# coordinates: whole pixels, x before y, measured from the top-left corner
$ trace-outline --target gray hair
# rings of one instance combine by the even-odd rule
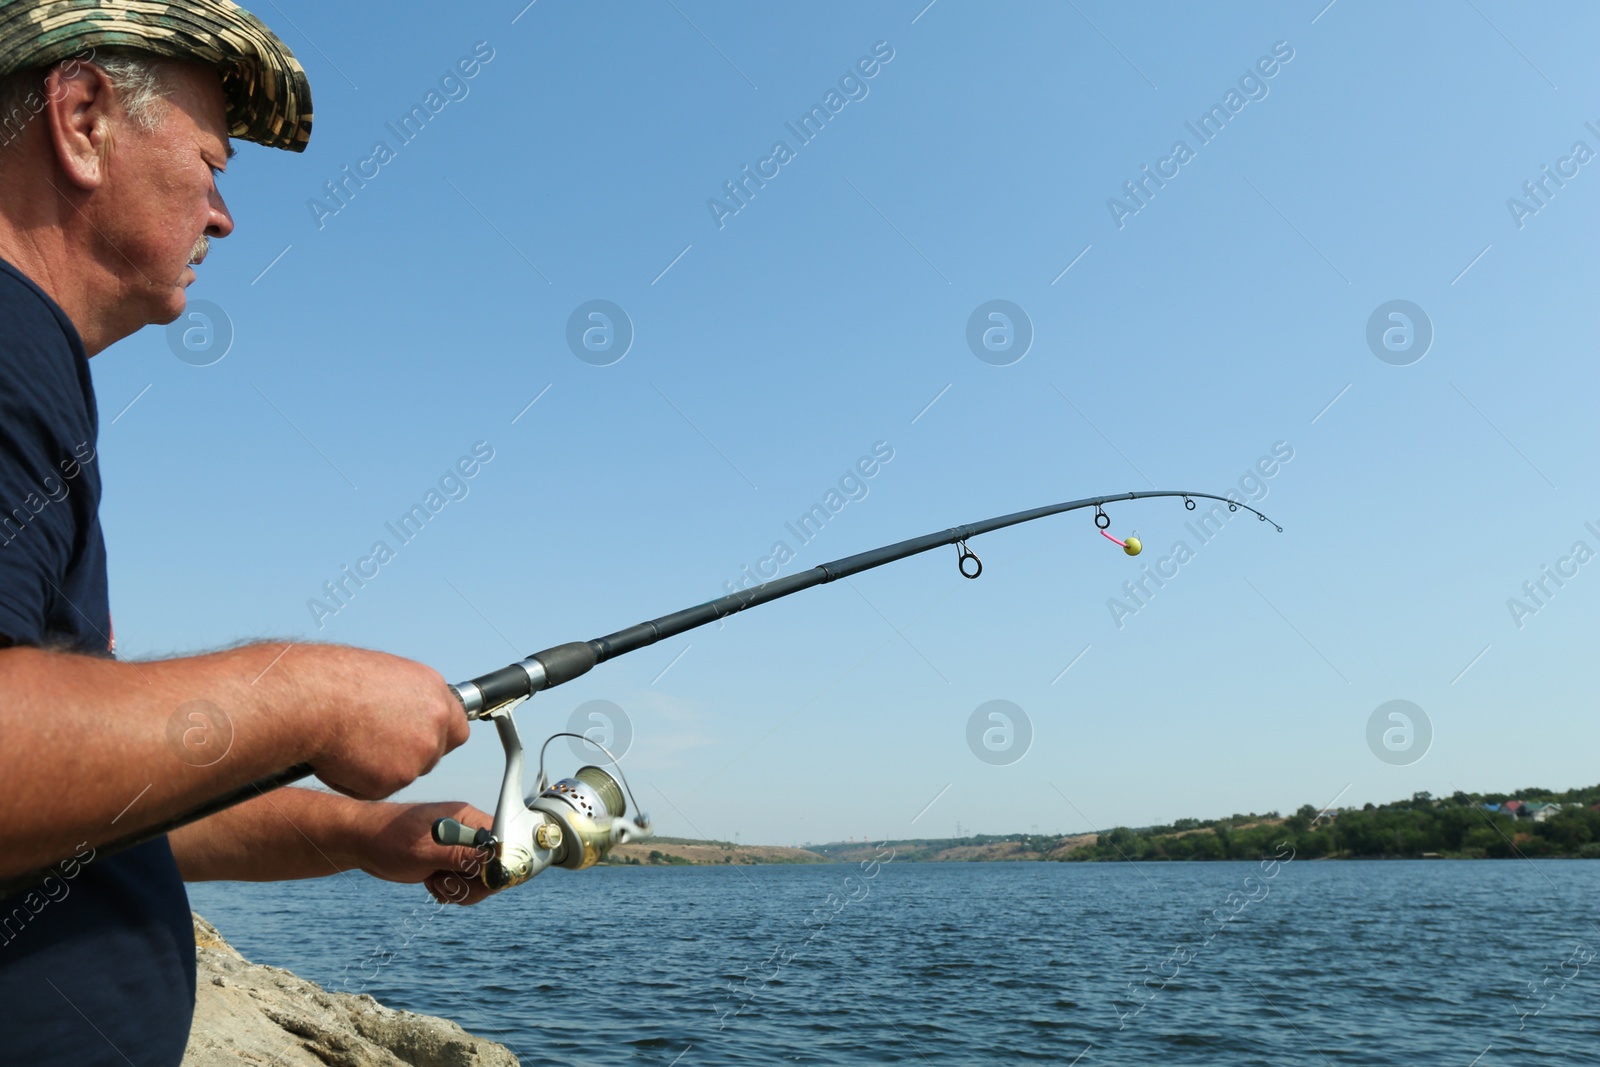
[[[168,109],[167,101],[173,90],[169,64],[153,57],[127,54],[107,54],[93,59],[92,63],[104,71],[127,115],[136,126],[146,131],[155,129],[166,116]]]
[[[151,131],[165,118],[172,89],[169,62],[142,54],[111,52],[71,58],[49,67],[22,71],[0,80],[0,150],[16,141],[27,125],[44,110],[47,100],[44,84],[49,72],[59,66],[74,68],[86,62],[97,67],[105,74],[130,121],[140,130]]]

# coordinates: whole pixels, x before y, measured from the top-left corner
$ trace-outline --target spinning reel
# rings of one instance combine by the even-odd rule
[[[498,890],[521,884],[553,865],[574,871],[593,866],[606,857],[615,845],[648,838],[652,833],[649,817],[641,813],[628,820],[628,800],[638,807],[614,756],[595,740],[573,733],[555,733],[541,747],[535,789],[524,798],[522,780],[524,752],[512,712],[523,700],[513,701],[478,716],[493,721],[505,751],[506,764],[492,829],[473,829],[449,817],[435,821],[431,831],[437,844],[473,847],[488,855],[479,875],[488,888]],[[544,770],[544,754],[551,741],[559,737],[575,738],[596,746],[610,759],[617,776],[596,765],[583,766],[570,777],[551,784]]]

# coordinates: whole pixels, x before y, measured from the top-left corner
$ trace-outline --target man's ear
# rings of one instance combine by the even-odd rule
[[[113,119],[118,116],[115,92],[106,74],[96,66],[84,63],[63,63],[52,69],[45,80],[47,132],[58,164],[69,183],[85,191],[96,189],[105,181],[107,156],[110,148]]]

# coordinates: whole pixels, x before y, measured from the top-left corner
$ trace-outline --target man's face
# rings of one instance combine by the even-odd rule
[[[106,182],[93,202],[96,227],[106,237],[108,264],[122,280],[125,310],[147,324],[174,321],[186,307],[185,289],[197,277],[191,264],[204,255],[204,239],[226,237],[234,224],[214,181],[230,157],[223,90],[216,72],[187,63],[169,69],[167,109],[155,129],[146,131],[125,117],[116,126],[106,161]]]

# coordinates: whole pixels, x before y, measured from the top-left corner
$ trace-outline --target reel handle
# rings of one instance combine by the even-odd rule
[[[442,818],[435,821],[432,826],[432,837],[435,843],[445,846],[458,846],[482,849],[492,848],[495,843],[494,835],[487,829],[475,829],[467,826],[452,818]]]

